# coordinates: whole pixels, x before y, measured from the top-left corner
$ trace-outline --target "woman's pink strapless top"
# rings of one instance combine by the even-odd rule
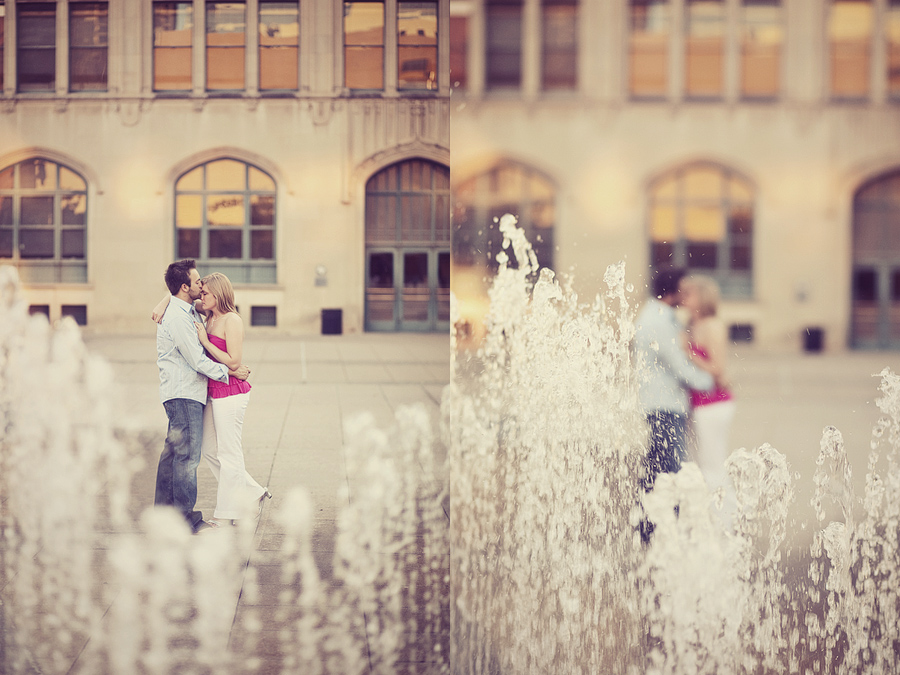
[[[221,382],[211,379],[208,380],[208,394],[210,398],[216,399],[249,392],[251,390],[251,386],[247,381],[238,379],[230,375],[227,383]],[[222,338],[210,334],[208,337],[211,343],[220,349],[227,352],[226,341]],[[209,357],[218,362],[211,354]]]
[[[690,390],[691,405],[695,407],[731,400],[732,398],[730,391],[716,387],[716,388],[710,391]],[[705,349],[691,342],[689,346],[693,354],[705,360],[709,358]]]

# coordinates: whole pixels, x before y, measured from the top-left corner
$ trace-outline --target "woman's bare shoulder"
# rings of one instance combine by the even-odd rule
[[[230,312],[225,315],[225,319],[226,325],[230,326],[239,327],[243,327],[243,321],[240,315],[235,312]]]

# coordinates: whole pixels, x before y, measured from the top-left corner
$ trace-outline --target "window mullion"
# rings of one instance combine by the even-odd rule
[[[3,79],[4,85],[3,94],[10,97],[15,95],[17,84],[17,59],[18,55],[16,21],[17,14],[15,4],[8,0],[5,5],[4,32],[4,42],[3,53],[5,64],[0,64],[0,67],[4,68]]]
[[[684,99],[686,74],[685,66],[686,62],[685,51],[686,47],[685,30],[686,24],[685,17],[686,5],[685,0],[671,0],[671,9],[670,16],[671,26],[669,46],[668,83],[668,99],[674,103],[679,103]]]
[[[204,97],[206,89],[206,74],[207,70],[206,63],[206,5],[205,0],[193,0],[192,73],[192,88],[191,95],[195,97]]]
[[[870,49],[872,62],[869,75],[870,81],[871,101],[876,104],[883,104],[887,97],[887,59],[886,26],[887,13],[885,6],[888,0],[873,0],[873,24]]]
[[[208,244],[210,229],[208,223],[208,208],[209,192],[204,190],[201,201],[201,223],[200,246],[200,260],[205,261],[209,260],[209,244]]]
[[[540,0],[524,0],[524,5],[522,10],[521,85],[522,96],[526,100],[533,100],[537,98],[541,83],[542,57],[542,34],[541,15],[542,9]]]
[[[742,34],[741,19],[741,0],[725,0],[724,52],[724,100],[729,103],[736,103],[740,97],[740,67]]]
[[[57,189],[53,196],[54,205],[53,208],[53,236],[54,242],[53,246],[54,250],[53,261],[59,263],[62,261],[62,225],[61,202],[61,192]]]
[[[70,48],[69,31],[69,0],[58,0],[57,4],[55,21],[56,25],[56,51],[55,58],[56,70],[55,88],[57,97],[65,97],[69,90],[69,52]]]
[[[20,240],[21,218],[21,192],[19,174],[20,174],[19,163],[14,165],[13,174],[13,199],[12,210],[13,244],[12,258],[17,262],[20,258]]]
[[[399,77],[398,70],[399,66],[398,43],[398,21],[397,0],[386,0],[384,4],[385,21],[384,48],[384,92],[386,96],[397,96]]]
[[[259,19],[259,0],[246,0],[245,13],[245,95],[254,97],[259,95],[260,60]]]
[[[250,249],[251,240],[252,220],[251,215],[252,211],[251,206],[252,195],[249,178],[250,166],[245,164],[244,169],[244,188],[243,192],[244,210],[244,222],[242,226],[242,234],[241,239],[242,243],[241,250],[241,262],[245,264],[251,260]]]

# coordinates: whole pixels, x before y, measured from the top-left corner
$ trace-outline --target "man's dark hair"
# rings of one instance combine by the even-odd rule
[[[164,276],[166,285],[172,295],[176,295],[184,284],[191,286],[190,270],[196,268],[195,260],[189,259],[186,259],[174,262],[168,266]]]
[[[652,288],[654,297],[661,298],[678,292],[680,280],[684,277],[685,271],[681,269],[662,269],[655,272],[652,281]]]

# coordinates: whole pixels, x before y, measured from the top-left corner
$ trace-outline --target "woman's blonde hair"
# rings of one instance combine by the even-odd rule
[[[233,287],[229,279],[223,274],[218,272],[214,272],[202,278],[201,283],[216,299],[218,309],[223,313],[233,312],[237,314],[234,298],[234,292]]]
[[[701,317],[716,316],[718,304],[720,297],[720,292],[718,284],[713,278],[703,275],[692,275],[684,278],[684,283],[691,286],[696,289],[699,301],[699,311]]]

